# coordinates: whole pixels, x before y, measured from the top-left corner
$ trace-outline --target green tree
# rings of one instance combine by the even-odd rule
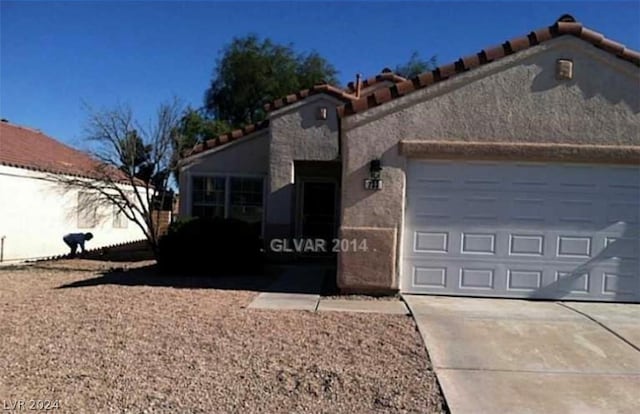
[[[436,68],[437,64],[437,59],[435,55],[430,58],[426,60],[420,57],[419,53],[414,51],[411,55],[408,61],[403,64],[397,65],[395,69],[395,73],[406,78],[411,78],[425,72],[430,71]]]
[[[231,129],[231,125],[227,122],[218,120],[210,117],[201,110],[197,110],[189,107],[185,111],[181,119],[178,128],[177,140],[174,143],[174,150],[179,154],[183,154],[195,145],[199,143],[218,136],[227,132]]]
[[[117,144],[119,160],[121,164],[119,168],[125,173],[142,180],[149,180],[149,165],[152,149],[150,145],[145,143],[139,135],[137,130],[133,129],[125,132],[125,136],[121,138],[115,138],[118,140]]]
[[[212,80],[205,96],[205,107],[209,114],[219,121],[225,121],[233,127],[237,127],[257,122],[264,119],[266,115],[263,108],[264,103],[273,100],[302,89],[308,88],[319,82],[336,83],[337,72],[333,66],[316,52],[308,53],[296,53],[291,45],[280,45],[268,39],[261,39],[254,35],[239,38],[235,38],[223,51],[217,63]]]
[[[188,107],[184,112],[176,128],[172,145],[174,157],[176,162],[197,144],[216,137],[230,131],[231,127],[229,123],[211,118],[202,110],[198,110]],[[179,168],[172,169],[175,181],[178,182],[179,178]]]
[[[316,52],[312,52],[307,55],[300,58],[297,70],[298,83],[300,84],[300,88],[302,89],[310,87],[318,83],[328,83],[337,84],[336,75],[337,72],[329,62]]]

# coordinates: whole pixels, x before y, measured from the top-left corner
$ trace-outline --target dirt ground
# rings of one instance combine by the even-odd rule
[[[11,268],[0,268],[0,397],[5,404],[21,400],[57,400],[60,408],[54,412],[89,413],[114,412],[242,413],[265,412],[361,413],[378,412],[444,412],[443,401],[414,322],[408,316],[286,311],[269,311],[245,309],[254,296],[271,281],[265,277],[247,277],[175,280],[156,276],[150,261],[133,264],[75,260]],[[114,266],[127,268],[108,271]]]

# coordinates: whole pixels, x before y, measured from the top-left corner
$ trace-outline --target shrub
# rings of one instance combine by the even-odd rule
[[[171,224],[166,235],[160,239],[158,261],[160,268],[166,272],[175,273],[214,275],[241,273],[257,270],[261,264],[260,224],[249,224],[238,220],[217,218],[211,219],[193,218],[179,220]]]

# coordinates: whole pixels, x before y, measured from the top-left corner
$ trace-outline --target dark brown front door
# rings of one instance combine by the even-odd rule
[[[332,240],[335,236],[336,226],[336,183],[323,181],[304,181],[302,187],[302,237],[306,238]]]

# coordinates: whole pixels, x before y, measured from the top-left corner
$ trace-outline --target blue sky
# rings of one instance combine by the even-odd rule
[[[636,50],[640,49],[640,2],[524,2],[263,2],[128,1],[108,2],[80,1],[53,2],[2,1],[0,5],[0,116],[12,122],[37,128],[54,137],[77,147],[84,147],[83,132],[86,116],[83,101],[96,108],[112,107],[120,102],[130,104],[141,121],[149,120],[159,103],[176,96],[185,104],[200,108],[220,50],[234,37],[254,33],[281,43],[292,43],[297,51],[317,51],[333,63],[343,84],[353,80],[358,71],[367,77],[407,60],[414,50],[424,57],[436,55],[441,64],[551,24],[563,13],[571,13],[584,24]]]

